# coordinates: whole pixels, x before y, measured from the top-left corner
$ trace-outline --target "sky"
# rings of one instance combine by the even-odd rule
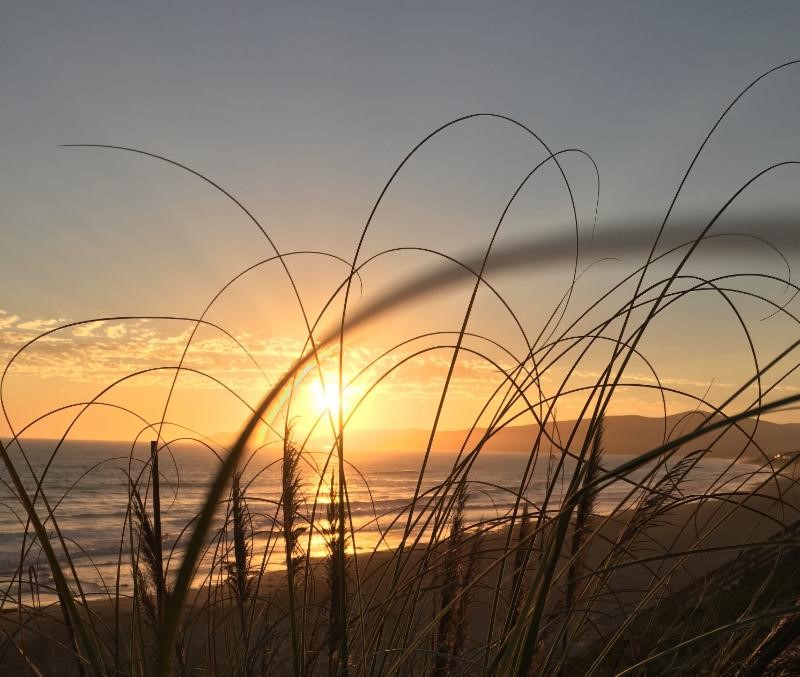
[[[596,175],[589,157],[573,151],[560,156],[573,192],[581,242],[600,237],[622,221],[654,233],[699,143],[734,96],[760,73],[796,57],[800,6],[795,2],[535,2],[249,3],[5,2],[0,8],[0,196],[3,264],[0,268],[0,360],[4,365],[36,332],[95,318],[168,315],[175,320],[105,320],[57,332],[17,357],[3,380],[4,436],[55,408],[99,397],[99,402],[70,428],[77,408],[46,417],[28,430],[32,436],[129,437],[141,422],[111,405],[127,406],[149,421],[161,418],[171,374],[196,319],[216,292],[243,269],[275,254],[265,234],[234,204],[201,179],[166,163],[123,151],[60,147],[64,144],[111,144],[149,151],[188,165],[227,189],[252,213],[281,252],[319,250],[327,255],[298,254],[287,261],[312,317],[345,275],[374,202],[401,159],[431,131],[460,116],[482,112],[509,116],[534,132],[551,150],[580,149],[591,156],[600,172],[600,199],[595,225]],[[514,123],[481,116],[452,126],[424,146],[401,171],[373,218],[358,261],[391,247],[421,247],[457,256],[482,250],[515,187],[547,154],[540,142]],[[237,430],[252,405],[302,351],[305,327],[285,274],[273,261],[240,280],[212,309],[186,360],[198,372],[182,375],[167,418],[206,433]],[[653,386],[652,366],[667,385],[719,402],[754,373],[751,344],[763,364],[797,336],[797,325],[750,298],[736,297],[742,321],[718,294],[702,293],[678,303],[648,331],[641,347],[649,362],[633,359],[625,379]],[[749,178],[772,163],[800,159],[800,68],[794,66],[765,79],[737,105],[700,157],[675,208],[674,218],[701,225]],[[452,350],[441,334],[412,344],[432,349],[386,378],[352,423],[361,427],[423,427],[431,424]],[[471,287],[464,285],[405,306],[352,338],[346,372],[368,368],[350,397],[355,400],[386,368],[367,366],[391,346],[421,333],[458,331]],[[525,187],[504,221],[498,245],[574,232],[573,212],[563,179],[551,161]],[[572,260],[549,266],[492,277],[528,332],[536,338],[572,278]],[[459,363],[442,426],[468,427],[510,356],[484,339],[474,339]],[[798,171],[784,166],[753,186],[730,211],[750,218],[748,232],[757,235],[762,224],[753,214],[796,212]],[[442,259],[419,251],[382,256],[363,270],[357,302],[365,304]],[[708,275],[750,271],[785,276],[785,261],[755,240],[749,252],[714,245],[691,271]],[[581,268],[595,263],[576,290],[562,329],[599,295],[641,263],[642,255],[597,262],[585,245]],[[519,355],[525,342],[500,303],[483,290],[468,327]],[[612,401],[614,412],[657,415],[661,399],[645,389],[622,388]],[[294,413],[306,421],[334,405],[311,375]],[[606,353],[599,349],[579,362],[570,382],[576,388],[596,381]],[[775,397],[798,391],[792,353],[770,380]],[[775,281],[741,279],[738,287],[787,301],[786,288]],[[544,389],[553,389],[577,358],[569,352],[543,374]],[[559,405],[564,418],[578,411],[579,395]],[[691,398],[668,396],[677,411],[697,406]],[[413,348],[405,347],[380,364],[396,366]],[[776,243],[790,262],[795,253],[790,237]],[[324,378],[332,381],[336,360],[327,355]],[[129,373],[156,368],[148,372],[101,391]],[[337,314],[329,312],[320,325],[330,327]]]

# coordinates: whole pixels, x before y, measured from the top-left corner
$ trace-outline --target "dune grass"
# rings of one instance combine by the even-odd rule
[[[310,314],[287,261],[329,255],[321,252],[281,252],[257,218],[227,190],[188,166],[149,152],[117,146],[81,146],[143,155],[190,173],[232,201],[265,237],[273,255],[238,273],[215,294],[198,317],[113,318],[123,323],[156,318],[191,328],[178,364],[143,370],[104,386],[94,398],[47,413],[71,416],[44,469],[35,469],[26,452],[26,427],[15,429],[8,415],[3,384],[18,358],[49,336],[108,318],[94,318],[47,331],[20,348],[3,370],[0,399],[13,438],[0,445],[4,482],[18,504],[20,552],[18,570],[4,583],[0,608],[0,663],[26,674],[137,675],[539,675],[679,674],[703,672],[749,675],[790,665],[799,635],[797,589],[782,583],[789,566],[785,556],[768,559],[732,585],[714,585],[728,570],[718,565],[779,545],[791,554],[800,513],[792,454],[778,460],[758,446],[757,425],[747,430],[743,424],[797,404],[800,394],[779,395],[798,366],[797,320],[788,305],[798,289],[787,277],[764,272],[701,278],[687,268],[720,219],[751,185],[796,162],[784,159],[753,176],[707,220],[673,219],[673,210],[706,144],[736,103],[764,78],[797,63],[782,64],[751,82],[723,112],[692,158],[654,237],[638,242],[622,229],[591,233],[594,257],[630,250],[644,255],[641,265],[585,307],[575,307],[581,273],[580,226],[572,185],[561,163],[568,153],[590,159],[582,150],[552,150],[532,130],[504,115],[468,115],[449,122],[425,137],[397,166],[374,203],[351,261],[333,257],[347,269],[316,316]],[[514,127],[546,156],[513,190],[482,251],[456,258],[442,252],[407,248],[439,262],[429,272],[399,284],[369,303],[355,305],[354,285],[375,261],[401,249],[362,258],[362,243],[397,176],[433,137],[478,118]],[[59,507],[71,495],[48,496],[43,486],[51,465],[82,415],[110,406],[141,422],[141,440],[153,440],[148,457],[127,458],[128,506],[120,531],[108,537],[118,544],[116,581],[104,583],[103,595],[88,595],[76,560],[87,556],[59,530]],[[414,489],[404,506],[389,515],[372,515],[382,534],[375,547],[358,549],[363,535],[355,523],[349,497],[354,483],[369,483],[348,455],[348,424],[355,412],[403,365],[435,352],[446,355],[446,366]],[[240,279],[270,263],[281,266],[306,330],[305,345],[294,361],[254,407],[225,382],[186,366],[188,351],[200,328],[229,337],[262,374],[260,362],[233,333],[209,321],[210,311]],[[749,349],[753,373],[724,401],[714,402],[662,382],[654,369],[652,383],[629,380],[630,364],[650,365],[643,347],[646,333],[687,297],[714,297],[736,318]],[[350,409],[324,412],[313,428],[330,428],[328,453],[319,456],[294,432],[292,401],[305,378],[323,378],[323,363],[333,355],[340,403],[348,386],[346,336],[457,284],[470,290],[459,327],[403,339],[351,379],[377,374]],[[612,462],[603,439],[607,412],[620,387],[682,397],[703,415],[684,430],[664,431],[663,442],[618,465]],[[191,431],[170,439],[169,409],[183,373],[204,377],[239,400],[250,412],[235,442],[224,448]],[[480,359],[496,375],[496,388],[483,405],[446,478],[429,487],[427,472],[460,359]],[[509,492],[512,508],[491,518],[468,519],[470,503],[483,486],[472,470],[487,443],[502,429],[530,420],[537,422],[524,471]],[[542,237],[504,247],[497,238],[516,198],[546,168],[555,168],[571,204],[570,234]],[[160,466],[181,440],[190,440],[219,459],[198,514],[174,534],[163,530],[171,502],[182,500],[179,485],[166,501]],[[529,327],[491,283],[489,274],[543,264],[570,268],[572,281],[538,327]],[[756,449],[763,461],[758,473],[693,496],[684,489],[698,463],[731,431],[741,434],[741,454],[730,459],[730,468]],[[101,401],[103,396],[127,381],[157,371],[170,375],[161,419],[146,421],[133,409]],[[526,347],[522,355],[471,329],[478,293],[488,293],[501,302]],[[782,351],[764,358],[750,335],[751,316],[740,307],[756,301],[762,316],[778,315],[795,323]],[[555,427],[559,403],[578,397],[589,433],[560,435]],[[601,345],[609,358],[592,385],[576,387],[571,379]],[[279,461],[262,467],[254,434],[263,427],[282,447]],[[739,240],[794,227],[785,215],[765,214],[747,223],[760,228]],[[612,483],[625,482],[629,493],[610,511],[599,514],[598,500]],[[266,497],[249,478],[268,472],[280,475],[280,491]],[[756,281],[791,291],[790,301],[756,290]],[[532,494],[533,477],[547,467],[544,489]],[[27,563],[34,549],[45,557],[41,572]],[[55,604],[36,603],[43,594],[55,596]],[[130,571],[132,592],[120,584]],[[697,337],[697,350],[714,350]]]

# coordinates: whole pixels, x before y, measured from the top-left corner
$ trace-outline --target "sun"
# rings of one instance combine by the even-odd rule
[[[317,371],[313,371],[309,374],[303,389],[304,393],[301,406],[304,412],[315,420],[321,417],[326,418],[330,416],[335,423],[341,414],[346,420],[357,411],[365,393],[365,385],[346,372],[343,376],[343,381],[345,385],[340,397],[338,371],[323,369],[321,374]]]
[[[338,417],[340,405],[338,386],[333,382],[322,383],[319,379],[311,383],[311,402],[315,413],[320,414],[328,412],[334,417]]]

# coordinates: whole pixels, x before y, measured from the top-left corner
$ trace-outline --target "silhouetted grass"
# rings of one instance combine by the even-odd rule
[[[778,315],[798,326],[789,304],[799,290],[789,279],[765,272],[702,277],[686,268],[703,242],[724,235],[710,231],[750,185],[793,161],[779,162],[753,176],[709,219],[675,221],[672,212],[699,156],[732,107],[759,81],[792,61],[757,78],[735,98],[703,141],[674,194],[654,238],[619,227],[592,231],[592,257],[645,252],[640,266],[578,308],[582,243],[574,190],[561,163],[568,154],[594,162],[583,150],[553,150],[523,124],[503,115],[465,115],[431,132],[403,159],[377,196],[350,261],[318,251],[282,253],[256,217],[228,191],[194,169],[159,155],[117,146],[83,146],[136,153],[187,171],[230,199],[265,237],[274,254],[237,273],[213,296],[199,317],[97,318],[48,330],[19,348],[0,377],[0,403],[13,437],[0,451],[5,470],[2,480],[19,523],[19,565],[0,596],[0,665],[29,674],[154,675],[462,675],[681,674],[703,672],[750,675],[791,665],[798,646],[798,590],[783,584],[789,560],[771,554],[777,546],[794,554],[800,506],[792,455],[777,460],[758,443],[759,418],[797,404],[800,394],[778,396],[797,366],[798,339],[789,335],[778,354],[760,355],[743,304],[757,303],[764,316]],[[511,192],[483,250],[459,257],[420,247],[399,248],[364,257],[361,249],[375,216],[397,177],[431,138],[477,119],[512,126],[545,155]],[[6,376],[22,354],[61,332],[108,319],[134,323],[148,318],[190,327],[177,364],[143,369],[104,385],[92,399],[63,406],[16,429],[7,413]],[[413,489],[399,508],[381,515],[373,500],[367,526],[377,529],[376,543],[354,519],[351,488],[370,485],[348,452],[351,417],[407,365],[436,354],[445,365]],[[58,495],[45,488],[54,463],[87,411],[123,413],[142,426],[137,439],[154,440],[145,459],[133,442],[127,459],[128,504],[119,531],[107,536],[116,546],[116,578],[105,582],[93,559],[59,527],[59,511],[93,467]],[[647,358],[644,336],[685,299],[711,295],[732,312],[746,339],[752,374],[720,403],[666,383]],[[302,350],[274,383],[246,342],[207,318],[229,290],[253,271],[270,264],[281,266],[306,331]],[[349,341],[357,332],[449,287],[466,284],[470,291],[458,326],[403,338],[348,378]],[[235,398],[249,412],[236,440],[226,447],[169,420],[180,376],[190,374]],[[496,240],[519,194],[548,167],[554,168],[569,197],[570,231],[505,245]],[[446,477],[429,481],[441,421],[463,358],[477,359],[492,375],[492,392],[482,403]],[[666,427],[660,443],[615,466],[606,441],[609,408],[621,387],[661,396]],[[265,395],[255,407],[224,380],[189,366],[188,356],[200,328],[223,335],[263,375]],[[489,275],[547,265],[569,269],[572,280],[532,328],[501,294]],[[533,422],[524,471],[507,486],[492,485],[473,468],[496,437],[516,423]],[[352,287],[376,261],[402,252],[436,260],[436,266],[356,306]],[[293,426],[295,398],[307,380],[322,379],[333,364],[340,403],[351,386],[362,385],[358,401],[321,414],[303,439]],[[216,460],[197,514],[176,528],[172,508],[186,498],[173,448],[188,441]],[[761,466],[732,484],[723,473],[702,496],[686,489],[698,465],[734,433],[741,437],[741,451],[730,464],[760,455]],[[317,316],[311,315],[287,259],[323,256],[344,266]],[[160,419],[149,421],[134,409],[102,400],[132,379],[167,374],[169,382]],[[515,350],[473,330],[477,299],[488,292],[519,331]],[[42,468],[31,461],[26,433],[39,421],[59,415],[69,421]],[[765,234],[784,234],[797,223],[784,215],[762,214],[759,233],[735,236],[749,247]],[[666,430],[667,396],[679,396],[697,410],[684,429]],[[475,516],[471,504],[501,491],[512,507]],[[574,383],[600,349],[606,358],[589,385]],[[559,428],[558,406],[580,402],[576,425]],[[281,452],[271,462],[254,439],[261,428]],[[610,509],[599,509],[605,492],[612,483],[628,493]],[[752,283],[780,283],[791,297],[778,301]],[[729,585],[730,561],[751,563],[754,568]],[[271,473],[280,479],[274,494],[264,493],[256,480]],[[100,593],[87,589],[86,560],[96,569]],[[327,430],[327,450],[311,451],[310,438]],[[643,365],[650,381],[630,378],[632,365]],[[696,350],[714,350],[697,335]]]

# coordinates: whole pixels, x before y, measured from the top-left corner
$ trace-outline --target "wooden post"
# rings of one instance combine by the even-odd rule
[[[155,581],[156,585],[158,618],[160,623],[165,600],[163,599],[165,584],[163,579],[164,575],[163,563],[161,521],[160,490],[160,484],[157,447],[157,440],[152,440],[150,444],[151,468],[152,495],[153,501],[153,526],[155,545],[155,554],[158,573],[160,580]]]

